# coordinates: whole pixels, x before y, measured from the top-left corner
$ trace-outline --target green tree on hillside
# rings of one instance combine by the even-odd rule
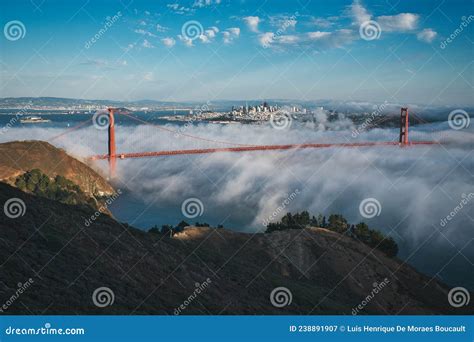
[[[398,246],[394,239],[386,236],[378,230],[370,229],[366,223],[361,222],[356,225],[350,225],[342,215],[338,214],[331,214],[327,223],[325,216],[319,215],[317,220],[314,216],[310,218],[310,214],[306,211],[294,214],[288,213],[278,222],[269,223],[265,232],[270,233],[275,231],[279,231],[293,229],[302,229],[311,226],[319,226],[356,239],[372,248],[376,248],[380,250],[390,257],[396,256],[398,252]]]

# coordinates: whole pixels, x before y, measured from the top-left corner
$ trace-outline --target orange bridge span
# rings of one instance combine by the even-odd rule
[[[151,124],[162,130],[199,140],[230,145],[235,145],[232,147],[226,147],[195,149],[173,150],[156,151],[152,152],[117,153],[115,139],[115,112],[126,115],[131,118],[145,124],[150,124],[150,123],[137,117],[131,116],[127,113],[123,113],[114,108],[108,108],[108,154],[90,156],[88,159],[93,160],[108,160],[110,173],[111,178],[115,175],[117,159],[139,158],[169,156],[234,152],[269,151],[306,149],[315,148],[329,148],[333,147],[348,148],[383,146],[393,146],[408,147],[413,146],[438,144],[440,142],[434,141],[409,141],[408,137],[409,129],[409,119],[408,108],[401,108],[400,117],[400,126],[399,141],[378,141],[351,143],[313,143],[293,144],[271,145],[254,145],[207,139],[202,137],[195,136],[182,132],[175,131],[165,126]],[[51,141],[58,138],[80,127],[89,122],[89,120],[49,140]],[[380,120],[375,124],[378,124],[391,118],[387,117]]]

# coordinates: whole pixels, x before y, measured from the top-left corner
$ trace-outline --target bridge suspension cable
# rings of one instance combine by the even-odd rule
[[[193,139],[210,142],[218,143],[237,146],[255,146],[257,145],[243,144],[233,142],[217,140],[204,138],[197,136],[196,136],[182,132],[170,129],[161,125],[150,123],[142,119],[138,118],[135,117],[128,114],[121,113],[121,115],[124,115],[139,122],[149,125],[168,132],[170,133],[177,134],[188,137]]]

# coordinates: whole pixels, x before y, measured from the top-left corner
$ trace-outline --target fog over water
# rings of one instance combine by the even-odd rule
[[[166,223],[175,224],[183,219],[191,223],[199,221],[247,232],[262,231],[264,221],[271,216],[279,218],[288,211],[307,210],[314,214],[342,213],[351,223],[367,222],[370,226],[394,237],[400,247],[399,257],[430,275],[436,275],[445,282],[474,289],[474,276],[470,271],[474,262],[474,199],[469,201],[445,225],[440,222],[463,201],[463,196],[474,192],[473,126],[457,131],[450,128],[447,121],[410,127],[411,140],[441,140],[444,144],[406,148],[392,147],[308,149],[298,150],[173,156],[118,161],[119,187],[127,192],[111,208],[118,219],[144,229]],[[343,118],[330,122],[321,114],[316,123],[304,124],[294,122],[288,130],[277,130],[268,125],[240,125],[196,124],[188,127],[167,125],[172,129],[208,139],[248,144],[324,143],[335,142],[394,141],[398,140],[398,129],[375,129],[353,136],[353,122]],[[116,129],[117,149],[120,153],[232,146],[191,139],[144,125],[126,126],[118,125]],[[107,131],[100,131],[91,126],[71,133],[53,143],[77,157],[107,153]],[[27,139],[46,139],[65,130],[57,128],[44,129],[39,126],[20,128],[15,126],[0,136],[0,141]],[[194,219],[186,219],[181,212],[181,203],[189,197],[198,198],[204,205],[203,215]],[[358,205],[366,198],[376,198],[381,204],[380,216],[368,219],[361,216]],[[108,164],[100,162],[94,166],[106,172]]]

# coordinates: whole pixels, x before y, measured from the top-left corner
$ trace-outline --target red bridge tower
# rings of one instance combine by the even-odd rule
[[[399,141],[400,145],[408,145],[409,143],[408,137],[409,123],[409,119],[408,108],[401,108],[400,125],[400,132]]]
[[[108,108],[109,115],[108,142],[108,156],[109,166],[110,178],[114,178],[115,177],[116,165],[116,146],[115,141],[114,118],[114,108]]]

